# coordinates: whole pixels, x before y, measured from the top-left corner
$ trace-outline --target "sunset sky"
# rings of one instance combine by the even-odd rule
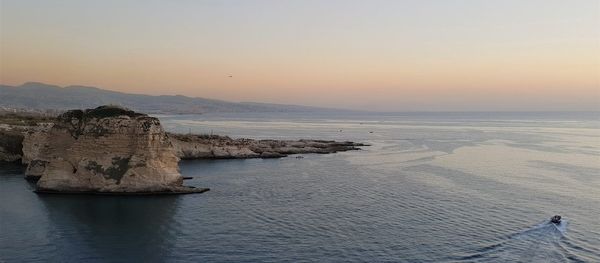
[[[480,1],[346,1],[309,0],[301,1],[122,1],[52,1],[0,0],[0,84],[15,85],[35,81],[59,85],[85,85],[126,92],[150,94],[178,94],[235,101],[252,101],[388,111],[493,110],[600,110],[600,0]]]

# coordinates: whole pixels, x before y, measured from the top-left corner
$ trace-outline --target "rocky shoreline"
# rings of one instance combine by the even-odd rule
[[[179,173],[178,160],[212,159],[279,158],[294,154],[314,153],[323,154],[354,150],[367,145],[358,143],[317,140],[271,140],[233,139],[226,136],[166,133],[162,128],[158,119],[150,116],[114,106],[102,106],[95,109],[68,111],[52,119],[45,117],[38,122],[28,119],[27,123],[14,123],[14,115],[10,123],[0,121],[0,162],[20,162],[27,166],[25,173],[27,179],[36,181],[36,193],[87,194],[116,194],[131,195],[200,193],[208,191],[208,188],[197,188],[183,185],[184,177]]]
[[[178,157],[184,160],[203,159],[237,159],[260,158],[281,158],[293,154],[306,154],[310,153],[325,154],[354,150],[360,150],[359,147],[368,145],[348,141],[342,142],[319,140],[265,140],[243,139],[233,139],[226,136],[210,135],[178,134],[168,133]]]

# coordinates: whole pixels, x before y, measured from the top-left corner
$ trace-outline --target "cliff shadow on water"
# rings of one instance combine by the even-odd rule
[[[107,259],[119,259],[118,262],[164,262],[168,258],[177,234],[173,229],[177,229],[175,217],[178,208],[179,196],[107,196],[79,195],[76,199],[69,195],[58,194],[54,195],[37,195],[46,210],[46,214],[51,225],[62,225],[63,228],[48,230],[50,235],[62,237],[54,247],[62,253],[53,254],[61,258],[52,258],[48,261],[63,262],[102,262]]]

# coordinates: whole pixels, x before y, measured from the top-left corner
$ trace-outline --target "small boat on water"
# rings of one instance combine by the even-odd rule
[[[552,217],[551,216],[550,222],[554,224],[558,224],[557,225],[561,223],[561,217],[560,215],[556,215]]]

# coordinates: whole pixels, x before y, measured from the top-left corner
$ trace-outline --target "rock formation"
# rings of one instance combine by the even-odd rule
[[[178,160],[183,159],[229,159],[252,158],[278,158],[293,154],[318,153],[333,153],[341,151],[357,150],[366,145],[358,143],[317,140],[269,140],[235,139],[219,135],[168,134],[163,131],[158,119],[122,108],[111,106],[102,106],[95,109],[68,111],[57,117],[37,117],[12,115],[5,118],[0,118],[0,161],[14,162],[19,160],[27,166],[25,173],[26,178],[37,181],[37,192],[136,194],[163,193],[195,193],[209,190],[183,186],[183,179],[178,170]]]
[[[22,156],[21,163],[27,166],[25,173],[26,179],[37,181],[42,175],[46,165],[49,160],[45,154],[44,149],[48,149],[49,145],[49,142],[53,139],[48,137],[49,130],[53,127],[54,123],[50,123],[46,124],[39,124],[35,127],[33,127],[24,132],[24,139],[22,142]]]
[[[0,129],[0,161],[7,162],[15,162],[22,158],[22,142],[24,137],[22,132],[6,128],[7,129]]]
[[[175,149],[176,155],[182,159],[230,159],[253,158],[277,158],[284,157],[290,154],[321,153],[321,154],[352,150],[358,150],[360,146],[367,146],[363,144],[350,142],[342,142],[318,140],[264,140],[242,139],[233,139],[226,136],[210,135],[195,135],[191,134],[187,135],[170,133],[169,136]]]
[[[100,193],[185,193],[202,192],[208,190],[182,186],[183,178],[178,170],[178,158],[175,154],[171,143],[162,128],[158,119],[117,107],[104,106],[89,110],[73,110],[60,115],[53,126],[43,133],[29,135],[24,144],[28,156],[22,160],[29,163],[27,171],[29,176],[40,176],[37,186],[37,192]]]

